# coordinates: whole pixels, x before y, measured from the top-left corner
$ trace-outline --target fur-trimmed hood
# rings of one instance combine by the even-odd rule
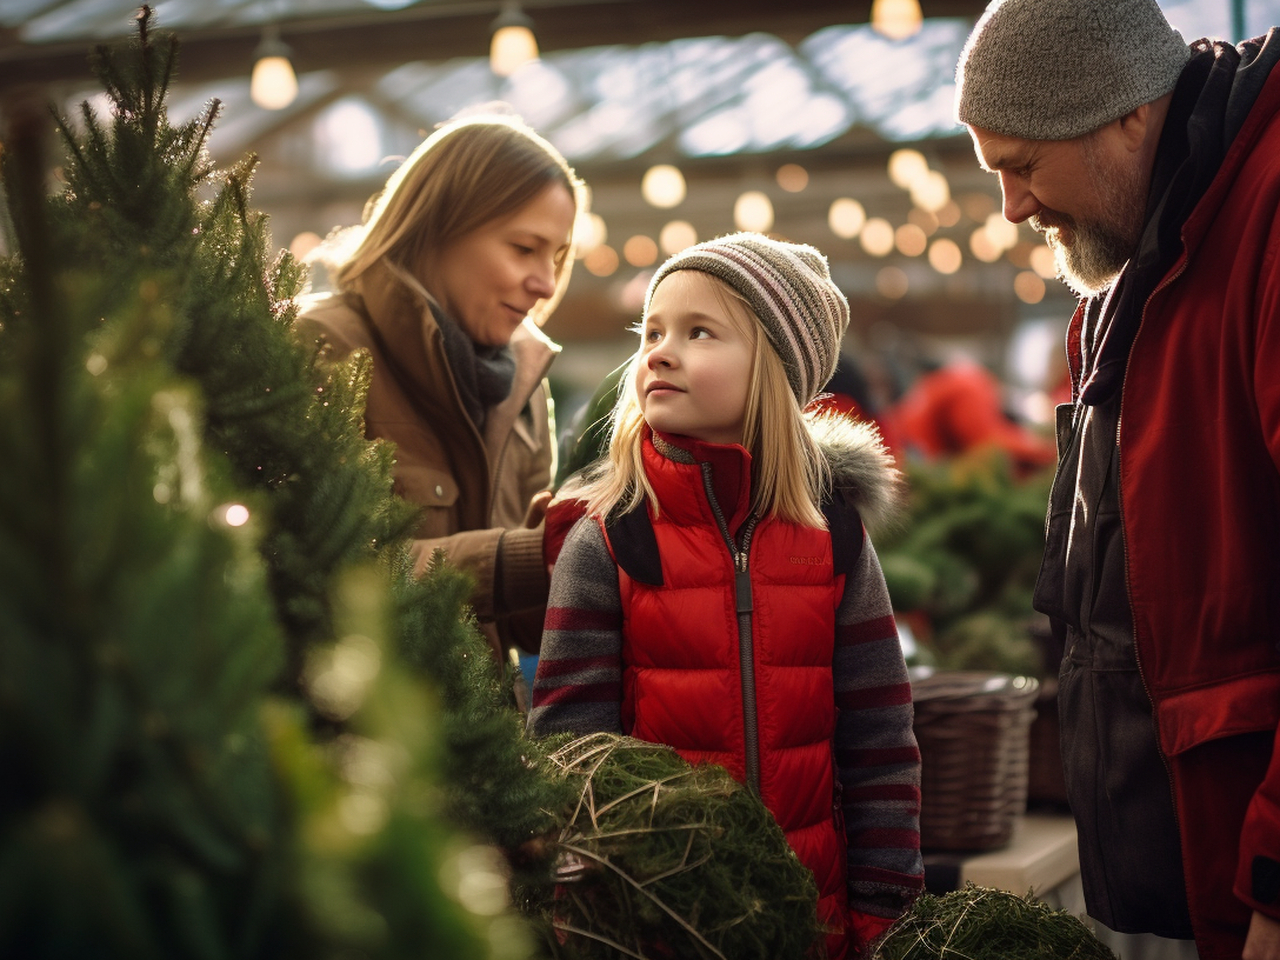
[[[873,424],[833,412],[821,412],[809,418],[810,431],[831,466],[833,487],[844,491],[858,510],[867,529],[873,534],[883,531],[896,520],[905,490],[903,477]]]

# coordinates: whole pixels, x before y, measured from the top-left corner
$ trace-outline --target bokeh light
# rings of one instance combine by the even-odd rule
[[[573,236],[575,249],[578,256],[584,255],[607,241],[607,226],[602,216],[594,212],[580,213],[575,223]]]
[[[785,191],[792,193],[798,193],[805,189],[809,181],[809,175],[806,169],[798,164],[788,163],[779,167],[775,175],[779,187]]]
[[[681,220],[674,220],[664,225],[659,235],[659,246],[665,255],[673,255],[697,243],[698,238],[696,229],[689,222]]]
[[[1000,245],[993,240],[988,230],[984,225],[973,230],[970,236],[969,243],[970,250],[977,259],[985,263],[993,263],[1000,259],[1003,251]]]
[[[1054,279],[1058,273],[1054,253],[1048,246],[1042,244],[1035,247],[1030,254],[1030,267],[1036,274],[1045,279]]]
[[[929,171],[926,159],[920,151],[910,148],[900,148],[890,154],[887,165],[888,174],[892,182],[901,189],[908,190],[916,183],[924,178]]]
[[[228,526],[235,527],[239,527],[244,525],[250,520],[250,511],[245,505],[236,503],[227,505],[224,509],[223,514],[224,521]]]
[[[924,253],[928,244],[928,238],[923,228],[914,223],[907,223],[899,226],[895,232],[895,244],[900,253],[909,257],[917,257]]]
[[[857,236],[863,228],[867,219],[864,207],[857,200],[842,196],[831,203],[828,213],[828,224],[832,232],[837,236],[843,239],[850,239]]]
[[[894,230],[891,224],[885,219],[876,217],[868,220],[860,233],[860,241],[863,248],[868,254],[878,257],[886,256],[893,250],[895,241]]]
[[[733,217],[735,224],[739,230],[767,233],[772,227],[774,222],[774,211],[772,203],[766,194],[760,191],[746,191],[739,196],[734,204]]]
[[[597,277],[606,277],[611,275],[618,269],[620,262],[617,252],[607,244],[602,244],[592,249],[583,259],[583,264],[588,271]]]
[[[1033,271],[1021,271],[1014,277],[1014,290],[1017,297],[1027,304],[1035,304],[1043,300],[1046,293],[1046,285],[1044,279]]]
[[[321,244],[322,238],[316,233],[312,231],[303,231],[294,236],[289,245],[290,254],[297,260],[302,261]]]
[[[630,237],[623,246],[623,256],[628,263],[636,267],[646,267],[651,265],[657,260],[659,252],[658,246],[652,238],[642,234]]]
[[[685,199],[687,188],[684,176],[677,167],[667,164],[659,164],[649,168],[643,176],[641,184],[642,197],[651,205],[663,209],[668,209],[679,205]]]
[[[905,271],[896,266],[885,266],[877,272],[875,281],[877,292],[887,299],[897,300],[905,296],[909,289],[909,279]]]
[[[947,275],[955,274],[963,263],[963,257],[961,251],[957,244],[948,238],[940,238],[933,241],[929,248],[928,259],[932,267],[940,273]]]
[[[950,200],[950,187],[945,175],[938,171],[928,171],[925,176],[914,183],[910,188],[910,193],[913,203],[927,211],[936,212],[942,209]]]

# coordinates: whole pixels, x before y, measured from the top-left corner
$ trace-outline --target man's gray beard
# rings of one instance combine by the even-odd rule
[[[1107,163],[1094,145],[1096,141],[1091,138],[1084,143],[1083,157],[1087,173],[1098,186],[1103,212],[1101,219],[1078,221],[1065,215],[1050,217],[1058,222],[1045,223],[1033,217],[1033,227],[1046,234],[1046,241],[1054,253],[1058,276],[1080,296],[1093,296],[1108,288],[1117,278],[1136,249],[1145,219],[1146,192],[1141,169]],[[1058,226],[1066,226],[1073,237],[1070,244],[1062,243]]]

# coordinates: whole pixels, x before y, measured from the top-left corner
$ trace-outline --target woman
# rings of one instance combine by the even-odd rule
[[[413,544],[417,572],[423,572],[437,549],[477,579],[472,604],[497,656],[504,657],[514,644],[536,652],[548,587],[542,556],[542,514],[554,467],[555,436],[545,375],[558,349],[539,329],[562,295],[570,275],[573,226],[586,189],[556,149],[514,117],[487,114],[449,122],[424,141],[390,178],[363,225],[332,236],[319,259],[327,265],[336,292],[303,300],[297,325],[302,336],[319,340],[335,360],[361,349],[371,354],[373,373],[365,410],[366,435],[396,444],[395,491],[423,508]]]

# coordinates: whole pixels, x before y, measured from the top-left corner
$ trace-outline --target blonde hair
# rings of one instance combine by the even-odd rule
[[[439,249],[494,220],[517,211],[551,184],[560,184],[570,192],[577,214],[587,209],[587,188],[556,149],[517,117],[487,113],[448,122],[423,141],[397,169],[366,209],[365,223],[330,236],[319,259],[327,264],[335,286],[341,291],[356,288],[362,275],[382,260],[420,280],[419,269],[429,251]],[[540,325],[559,302],[568,283],[573,258],[571,241],[568,252],[556,262],[556,291],[530,315]]]
[[[697,271],[708,278],[731,319],[753,338],[753,355],[746,404],[742,445],[752,454],[751,509],[760,518],[772,517],[810,527],[826,528],[820,505],[831,484],[831,468],[809,428],[810,417],[801,410],[789,383],[783,363],[769,342],[757,317],[734,290],[716,277]],[[648,497],[660,513],[659,499],[650,484],[643,465],[644,420],[635,383],[636,368],[644,361],[643,342],[629,361],[619,382],[618,399],[611,414],[610,438],[606,456],[589,471],[574,496],[586,502],[586,512],[606,517],[615,511],[628,512]]]

